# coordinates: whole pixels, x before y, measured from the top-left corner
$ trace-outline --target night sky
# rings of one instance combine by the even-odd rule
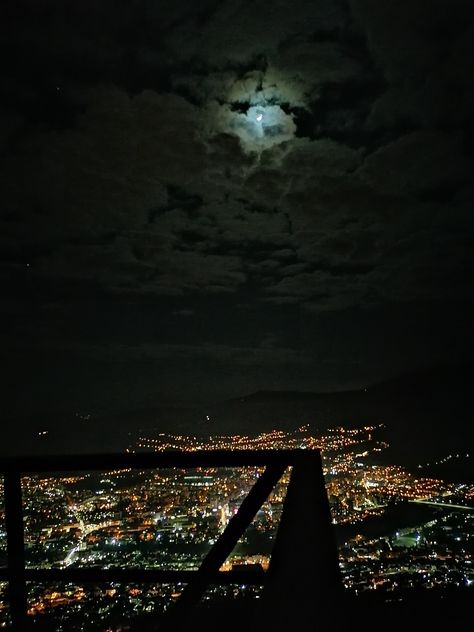
[[[165,403],[185,405],[222,399],[262,389],[321,391],[352,389],[422,368],[470,362],[473,353],[469,340],[473,320],[474,82],[474,3],[470,0],[136,0],[116,1],[17,0],[1,3],[0,161],[1,225],[3,412],[7,419],[47,411],[109,413]]]

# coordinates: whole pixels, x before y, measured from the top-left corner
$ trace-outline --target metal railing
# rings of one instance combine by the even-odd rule
[[[264,585],[261,603],[266,623],[272,618],[277,629],[317,615],[317,621],[330,620],[332,603],[340,596],[341,588],[337,552],[319,450],[293,450],[213,451],[30,457],[0,460],[0,470],[4,477],[5,513],[7,541],[7,567],[0,570],[0,581],[8,582],[10,612],[14,628],[21,630],[27,626],[27,582],[57,581],[74,582],[184,582],[186,586],[167,617],[168,624],[175,630],[177,621],[185,621],[210,584],[246,583]],[[148,469],[213,467],[239,467],[244,466],[266,466],[264,470],[196,571],[125,568],[53,568],[45,569],[25,568],[24,528],[21,477],[28,474],[98,471],[125,468],[140,470]],[[223,571],[219,570],[289,465],[292,469],[269,566],[268,572]]]

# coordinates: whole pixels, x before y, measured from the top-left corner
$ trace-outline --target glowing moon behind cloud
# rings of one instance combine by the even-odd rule
[[[244,112],[235,111],[229,104],[218,104],[214,102],[207,111],[205,122],[206,135],[212,136],[221,133],[230,134],[238,138],[243,149],[247,152],[260,152],[271,147],[295,138],[296,126],[291,113],[287,114],[279,105],[271,104],[264,104],[252,105]]]
[[[294,118],[292,107],[301,108],[301,99],[287,100],[287,90],[280,91],[278,86],[272,83],[272,91],[270,97],[266,96],[267,89],[262,87],[267,83],[265,76],[248,76],[246,81],[240,80],[234,83],[224,99],[212,99],[208,102],[203,118],[203,132],[208,138],[218,134],[228,134],[238,138],[244,151],[248,153],[260,153],[269,148],[294,139],[297,127]],[[285,110],[279,105],[286,103]]]

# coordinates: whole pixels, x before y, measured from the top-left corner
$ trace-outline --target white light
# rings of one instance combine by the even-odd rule
[[[256,116],[256,120],[259,122],[261,122],[263,118],[263,113],[258,113]]]

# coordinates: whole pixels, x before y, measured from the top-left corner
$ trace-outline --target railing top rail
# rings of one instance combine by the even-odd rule
[[[146,469],[181,467],[185,468],[206,467],[220,467],[263,466],[272,464],[287,465],[292,465],[301,459],[312,458],[319,454],[319,450],[298,449],[266,450],[238,450],[216,450],[176,451],[106,454],[47,455],[41,456],[0,457],[0,473],[35,473],[103,470],[121,468]]]

